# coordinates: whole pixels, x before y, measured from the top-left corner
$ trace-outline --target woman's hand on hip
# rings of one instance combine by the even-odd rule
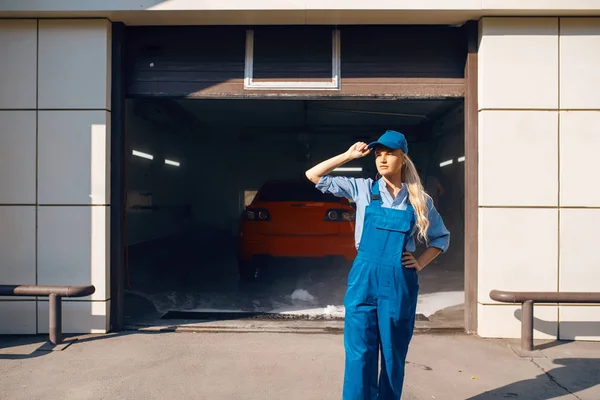
[[[408,252],[404,252],[403,254],[402,261],[404,267],[409,268],[414,268],[417,272],[421,270],[423,268],[415,258],[412,253]]]

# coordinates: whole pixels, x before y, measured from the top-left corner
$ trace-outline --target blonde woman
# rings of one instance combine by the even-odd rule
[[[417,273],[448,248],[450,235],[429,196],[425,193],[414,164],[408,156],[408,146],[404,135],[395,131],[387,131],[375,142],[368,144],[360,142],[353,145],[345,152],[321,163],[306,171],[306,176],[322,191],[353,200],[357,205],[355,236],[358,253],[348,277],[348,285],[344,302],[346,311],[345,318],[344,343],[346,355],[343,394],[343,400],[396,400],[401,398],[406,356],[413,332],[419,286]],[[350,161],[364,157],[375,152],[375,160],[380,179],[357,179],[328,175],[336,168]],[[428,247],[417,260],[413,255],[416,239]],[[378,369],[380,349],[382,360],[379,378]]]

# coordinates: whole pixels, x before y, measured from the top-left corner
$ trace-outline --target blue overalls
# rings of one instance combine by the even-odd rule
[[[408,239],[416,220],[413,207],[409,204],[406,210],[391,209],[382,207],[378,182],[374,182],[371,191],[371,202],[365,209],[364,228],[357,256],[348,277],[348,286],[344,302],[346,311],[344,344],[346,353],[343,400],[396,400],[401,398],[405,368],[405,360],[414,329],[417,299],[419,287],[417,273],[414,269],[403,267],[401,259]],[[380,349],[382,359],[380,376],[378,381],[378,359]]]

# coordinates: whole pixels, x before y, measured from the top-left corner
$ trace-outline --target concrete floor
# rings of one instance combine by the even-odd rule
[[[301,314],[313,317],[344,317],[343,302],[350,263],[337,259],[300,259],[276,260],[263,267],[259,279],[248,283],[238,278],[235,244],[230,238],[222,238],[209,243],[190,234],[132,251],[129,256],[129,287],[126,292],[125,322],[132,323],[158,318],[169,311],[240,311]],[[462,313],[453,311],[464,302],[464,276],[461,238],[453,241],[452,250],[443,255],[419,274],[420,296],[417,312],[427,317],[448,320],[454,326],[462,326]]]
[[[0,337],[0,397],[4,400],[173,399],[310,400],[341,399],[344,359],[343,336],[331,334],[217,333],[132,332],[82,337],[64,350],[52,352],[35,351],[45,342],[46,337]],[[559,342],[539,343],[541,350],[531,357],[519,357],[512,347],[519,344],[512,341],[486,340],[464,335],[416,335],[411,344],[407,360],[403,400],[487,400],[505,398],[530,399],[600,399],[600,343],[582,342]]]

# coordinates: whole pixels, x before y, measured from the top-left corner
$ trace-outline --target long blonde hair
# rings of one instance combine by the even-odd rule
[[[428,217],[427,201],[430,196],[425,191],[415,166],[411,159],[405,154],[406,162],[402,169],[402,181],[407,185],[407,189],[409,193],[409,200],[415,211],[417,217],[416,224],[418,230],[417,235],[418,240],[426,244],[428,243],[427,232],[430,224]]]

